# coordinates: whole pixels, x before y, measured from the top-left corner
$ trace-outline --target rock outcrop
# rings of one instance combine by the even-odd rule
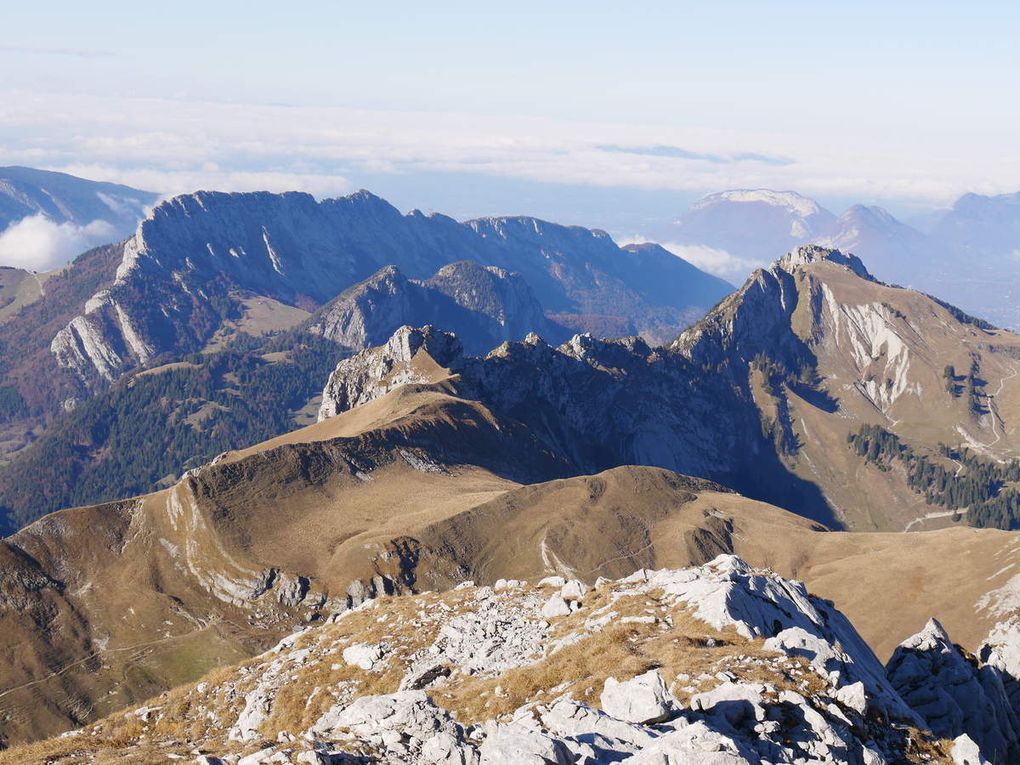
[[[427,326],[420,328],[404,326],[397,329],[389,339],[380,347],[360,352],[342,361],[331,375],[324,389],[318,417],[320,421],[376,399],[401,386],[411,383],[430,383],[445,376],[444,368],[453,365],[462,357],[463,349],[456,335]]]
[[[66,740],[66,747],[105,756],[175,755],[186,746],[209,761],[251,763],[363,762],[472,764],[675,763],[707,765],[750,763],[878,763],[1012,761],[964,733],[949,741],[923,718],[924,704],[912,709],[878,662],[843,616],[826,602],[811,596],[801,584],[752,567],[732,556],[721,556],[704,567],[640,572],[621,580],[601,582],[572,613],[546,618],[540,612],[552,592],[562,597],[563,582],[506,583],[498,589],[464,584],[447,593],[370,601],[323,626],[306,629],[239,669],[164,695],[145,708],[92,725]],[[108,732],[138,718],[146,721],[130,744],[114,743]],[[943,635],[927,630],[916,648],[945,647]],[[188,743],[174,738],[183,713],[192,721]],[[369,634],[384,636],[386,651],[373,650],[363,642]],[[937,671],[930,681],[939,686],[950,678]],[[363,659],[370,651],[372,661],[338,661],[340,656]],[[422,674],[423,666],[446,668]]]
[[[989,762],[1015,762],[1020,755],[1018,744],[1016,715],[1004,688],[1002,672],[993,665],[978,666],[975,659],[966,656],[954,645],[941,625],[932,619],[922,631],[904,641],[896,650],[887,666],[888,678],[904,700],[923,716],[932,732],[942,738],[955,740],[965,735]]]

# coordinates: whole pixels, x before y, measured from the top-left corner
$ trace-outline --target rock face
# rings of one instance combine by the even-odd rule
[[[443,267],[432,277],[424,281],[408,279],[394,266],[387,266],[363,282],[347,290],[320,310],[309,327],[310,331],[351,350],[360,350],[381,344],[401,325],[434,325],[454,333],[470,353],[482,353],[503,341],[523,339],[528,332],[536,332],[554,343],[565,339],[567,331],[545,317],[543,310],[530,288],[520,276],[492,266],[483,266],[473,261],[460,261]]]
[[[545,309],[571,321],[585,321],[584,315],[631,317],[636,331],[676,330],[728,291],[726,284],[701,272],[662,249],[622,250],[603,232],[559,226],[525,218],[485,219],[462,224],[440,215],[426,216],[417,211],[404,215],[367,191],[319,203],[307,194],[229,194],[202,192],[160,203],[125,246],[114,285],[95,294],[52,342],[52,351],[61,366],[74,372],[85,385],[96,387],[162,354],[182,355],[201,347],[227,319],[240,311],[238,295],[253,294],[303,308],[317,308],[382,267],[391,265],[414,280],[436,275],[415,289],[401,284],[395,273],[385,274],[338,306],[335,318],[325,320],[323,330],[352,341],[369,330],[359,326],[357,303],[386,293],[389,313],[407,310],[420,290],[447,297],[447,309],[492,315],[492,330],[510,337],[518,324],[536,318],[534,300],[520,284],[523,277]],[[493,267],[484,274],[462,267],[436,272],[441,267],[464,259]]]
[[[1009,699],[1011,707],[1020,715],[1020,682],[1016,679],[1020,678],[1020,619],[1015,616],[997,624],[991,631],[978,651],[978,658],[985,665],[998,670],[1003,682],[1004,689]]]
[[[148,707],[87,727],[65,745],[106,757],[160,751],[164,757],[186,747],[229,762],[276,763],[309,762],[448,763],[691,763],[708,765],[748,763],[899,763],[947,761],[1008,763],[1012,760],[963,732],[943,748],[942,733],[920,715],[930,706],[911,708],[881,667],[848,622],[829,603],[810,596],[802,585],[750,567],[734,556],[723,556],[700,568],[640,572],[619,581],[602,581],[575,613],[545,619],[540,611],[550,589],[518,583],[497,589],[464,585],[447,593],[371,601],[328,624],[298,633],[242,668],[162,696]],[[367,633],[386,634],[387,652],[374,652],[371,666],[336,662],[338,655],[364,654]],[[106,729],[143,715],[148,724],[130,745],[112,743]],[[924,652],[946,641],[930,629],[911,645]],[[405,687],[427,665],[446,667],[415,688]],[[180,714],[191,714],[190,741],[176,740]],[[937,694],[953,678],[937,670],[928,683]]]
[[[667,347],[652,347],[641,339],[601,340],[582,333],[555,348],[533,334],[518,342],[503,343],[481,359],[467,353],[444,355],[438,365],[457,373],[456,391],[524,423],[584,473],[626,464],[652,465],[710,478],[752,497],[780,505],[831,526],[903,530],[934,510],[923,492],[911,487],[899,471],[888,470],[849,448],[849,436],[876,422],[921,453],[942,461],[941,444],[966,443],[988,457],[1006,458],[1015,439],[1006,426],[1020,387],[1009,384],[1019,371],[1020,336],[990,329],[922,294],[878,283],[855,256],[817,247],[800,247],[762,271]],[[337,368],[324,392],[322,414],[326,416],[389,391],[396,367],[372,361],[386,351],[371,351]],[[970,401],[946,384],[947,365],[958,370],[978,368],[986,378]],[[861,469],[899,499],[892,507],[844,476]],[[422,365],[397,364],[422,383]],[[382,371],[387,379],[373,382],[373,367]]]
[[[320,421],[380,397],[405,384],[431,382],[437,376],[437,368],[454,362],[462,356],[463,348],[455,335],[426,326],[420,329],[403,325],[381,347],[358,353],[340,363],[326,384],[318,417]],[[420,363],[414,364],[416,357]]]
[[[1004,682],[1015,683],[1015,678],[994,663],[976,666],[954,645],[940,624],[932,619],[922,631],[904,641],[887,664],[889,679],[900,694],[928,723],[931,730],[941,738],[956,739],[965,735],[988,762],[1015,762],[1020,755],[1018,744],[1016,710],[1005,691]]]

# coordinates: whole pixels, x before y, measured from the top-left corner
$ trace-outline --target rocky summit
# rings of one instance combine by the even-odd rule
[[[267,763],[557,763],[657,763],[731,765],[742,763],[1008,763],[1016,760],[1015,713],[1001,690],[1015,679],[996,666],[963,657],[936,623],[907,641],[884,668],[847,619],[827,601],[812,596],[804,586],[725,554],[699,568],[642,570],[624,578],[587,584],[555,575],[535,582],[502,579],[487,587],[465,582],[448,592],[376,599],[288,636],[268,652],[52,741],[9,751],[0,761],[37,757],[53,763],[184,761],[244,765]]]
[[[402,379],[437,380],[454,373],[457,392],[528,425],[540,439],[583,473],[626,464],[652,465],[715,480],[752,497],[785,507],[830,526],[864,530],[932,529],[964,515],[976,525],[1007,527],[1020,448],[1013,423],[1020,397],[1020,336],[986,325],[924,294],[878,282],[856,256],[820,247],[800,247],[753,275],[748,282],[667,346],[656,347],[639,338],[601,339],[583,333],[556,347],[533,333],[520,341],[502,343],[483,357],[464,352],[456,338],[441,339],[433,327],[410,347],[403,338],[419,337],[409,327],[400,330],[384,345],[341,361],[324,389],[320,418],[381,395]],[[1001,483],[963,488],[982,471],[1003,470]],[[431,347],[440,372],[432,378],[423,370]]]

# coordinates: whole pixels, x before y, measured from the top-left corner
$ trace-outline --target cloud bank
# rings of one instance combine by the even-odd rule
[[[112,241],[117,238],[114,228],[110,223],[100,220],[81,226],[70,223],[55,223],[41,213],[13,223],[0,233],[0,265],[12,266],[29,270],[44,271],[63,265],[77,255],[92,247]]]
[[[210,188],[229,190],[300,188],[322,197],[351,191],[349,179],[368,172],[410,176],[431,172],[461,173],[555,184],[703,193],[728,188],[793,188],[810,195],[874,200],[911,200],[920,204],[946,205],[964,190],[992,193],[1013,190],[1020,173],[1020,155],[1007,156],[975,184],[972,157],[963,152],[934,155],[923,146],[856,147],[839,143],[834,136],[793,135],[681,125],[561,120],[535,117],[280,104],[193,100],[185,97],[108,96],[5,90],[0,85],[0,162],[58,169],[171,194]]]

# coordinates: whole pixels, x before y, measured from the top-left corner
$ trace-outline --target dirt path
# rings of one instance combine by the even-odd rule
[[[958,513],[962,516],[966,515],[968,509],[964,509],[932,512],[928,513],[909,522],[904,529],[904,533],[908,532],[916,524],[921,524],[928,520],[932,519],[949,517]]]
[[[1015,378],[1018,373],[1018,367],[1011,367],[1012,374],[1001,378],[997,389],[995,393],[988,397],[989,408],[992,418],[992,429],[996,439],[985,446],[990,447],[998,443],[1001,439],[1002,435],[996,427],[999,416],[995,401],[995,397],[1001,393],[1006,381]]]

